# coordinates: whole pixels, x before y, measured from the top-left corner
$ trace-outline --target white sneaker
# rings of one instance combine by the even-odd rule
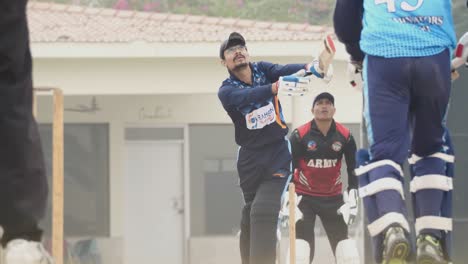
[[[8,243],[4,253],[5,259],[5,264],[53,264],[54,262],[49,254],[44,248],[41,243],[32,241],[28,241],[23,239],[15,239]]]

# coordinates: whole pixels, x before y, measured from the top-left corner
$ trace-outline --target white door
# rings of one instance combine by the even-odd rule
[[[146,264],[161,263],[182,264],[184,252],[183,231],[183,146],[181,142],[167,141],[126,141],[126,164],[124,186],[124,236],[125,264]]]

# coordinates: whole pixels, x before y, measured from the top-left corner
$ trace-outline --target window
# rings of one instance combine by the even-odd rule
[[[237,233],[240,228],[240,220],[243,203],[241,192],[238,183],[238,175],[236,169],[237,150],[238,148],[234,141],[234,129],[233,125],[191,125],[189,131],[190,157],[191,221],[191,235],[196,236],[219,235],[232,235]]]
[[[110,212],[109,199],[109,128],[107,124],[65,124],[64,129],[64,227],[64,233],[66,237],[87,236],[109,236],[110,230],[110,225],[109,216]],[[49,184],[51,187],[52,157],[52,124],[40,124],[39,127],[47,169]],[[49,198],[48,211],[42,225],[45,229],[46,234],[51,234],[51,199]]]

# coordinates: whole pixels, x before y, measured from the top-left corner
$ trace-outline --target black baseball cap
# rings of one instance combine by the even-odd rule
[[[236,32],[232,32],[226,40],[222,42],[221,46],[220,47],[220,58],[224,60],[225,59],[224,55],[224,51],[229,48],[237,45],[241,45],[245,46],[246,43],[244,38],[241,34]]]
[[[333,95],[327,92],[323,92],[321,93],[315,97],[313,102],[313,106],[315,106],[316,102],[322,99],[328,99],[334,106],[334,99]]]

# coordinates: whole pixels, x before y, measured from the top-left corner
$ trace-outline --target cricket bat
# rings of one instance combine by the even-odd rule
[[[296,207],[295,192],[295,187],[294,183],[289,183],[289,240],[290,244],[289,248],[290,250],[289,263],[292,264],[296,264],[296,220],[295,213]]]

